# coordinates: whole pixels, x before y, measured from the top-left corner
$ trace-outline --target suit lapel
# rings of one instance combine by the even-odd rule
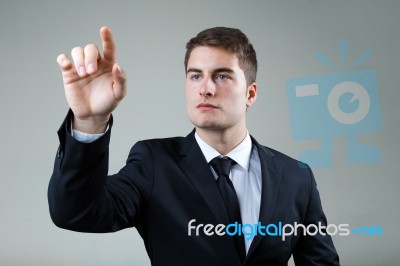
[[[183,157],[179,164],[180,168],[184,171],[187,177],[198,191],[208,206],[217,223],[229,224],[229,219],[214,177],[206,160],[202,152],[195,139],[193,130],[185,139],[182,147],[181,154]]]
[[[182,159],[179,163],[181,169],[200,194],[206,203],[214,217],[217,223],[229,224],[229,219],[213,175],[200,148],[197,143],[194,136],[194,130],[185,138],[181,151]],[[260,158],[262,178],[261,204],[260,209],[259,220],[263,226],[270,223],[274,213],[276,206],[281,183],[282,167],[278,160],[274,159],[274,154],[266,148],[262,146],[252,137],[252,142],[256,147]],[[257,234],[253,240],[248,253],[247,258],[249,258],[261,242],[262,236]]]
[[[275,159],[273,153],[266,148],[262,146],[252,137],[252,141],[257,148],[260,159],[261,165],[262,180],[261,201],[260,211],[259,216],[259,220],[264,226],[270,223],[274,213],[276,207],[278,194],[280,188],[282,171],[282,167],[279,163],[279,161]],[[258,234],[253,240],[248,253],[247,257],[251,256],[254,251],[260,243],[262,236]]]

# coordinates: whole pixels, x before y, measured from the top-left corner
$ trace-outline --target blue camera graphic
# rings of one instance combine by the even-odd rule
[[[361,70],[309,77],[294,78],[287,81],[287,89],[293,136],[295,140],[312,140],[319,139],[321,143],[320,149],[303,151],[298,160],[308,163],[313,167],[332,167],[333,149],[333,138],[343,136],[347,138],[347,163],[375,163],[380,161],[381,155],[377,148],[364,144],[360,144],[356,141],[361,134],[380,131],[382,127],[377,88],[376,74],[375,70]],[[317,54],[317,58],[322,56]]]

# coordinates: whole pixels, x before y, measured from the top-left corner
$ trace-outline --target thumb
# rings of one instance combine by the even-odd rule
[[[116,63],[115,63],[112,70],[113,82],[113,90],[115,97],[118,101],[122,100],[126,94],[127,89],[126,88],[126,74],[122,68]]]

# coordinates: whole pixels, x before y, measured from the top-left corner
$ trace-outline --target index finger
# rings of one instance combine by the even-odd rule
[[[115,54],[116,48],[114,40],[112,34],[111,30],[107,27],[102,27],[100,30],[100,35],[102,40],[102,44],[103,48],[104,58],[111,61],[115,61]]]

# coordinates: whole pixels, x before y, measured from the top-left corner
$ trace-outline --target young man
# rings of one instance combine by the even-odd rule
[[[100,32],[103,43],[104,55],[100,54],[95,45],[72,49],[73,64],[64,53],[57,60],[61,68],[67,100],[71,109],[58,133],[60,142],[48,191],[50,213],[55,225],[66,229],[87,232],[111,232],[135,226],[143,239],[152,265],[286,265],[292,254],[297,265],[339,265],[339,259],[330,237],[324,230],[310,234],[305,233],[307,225],[324,227],[327,222],[321,206],[319,195],[313,175],[308,167],[285,155],[261,145],[249,135],[246,125],[246,111],[257,99],[256,71],[257,63],[255,51],[245,35],[240,30],[220,27],[204,30],[188,42],[185,60],[187,113],[195,128],[188,136],[164,139],[147,140],[136,143],[131,150],[125,166],[116,174],[108,176],[108,148],[113,120],[111,114],[126,93],[126,74],[115,62],[115,46],[110,30],[104,26]],[[283,238],[281,224],[296,226],[297,234],[288,232]]]

